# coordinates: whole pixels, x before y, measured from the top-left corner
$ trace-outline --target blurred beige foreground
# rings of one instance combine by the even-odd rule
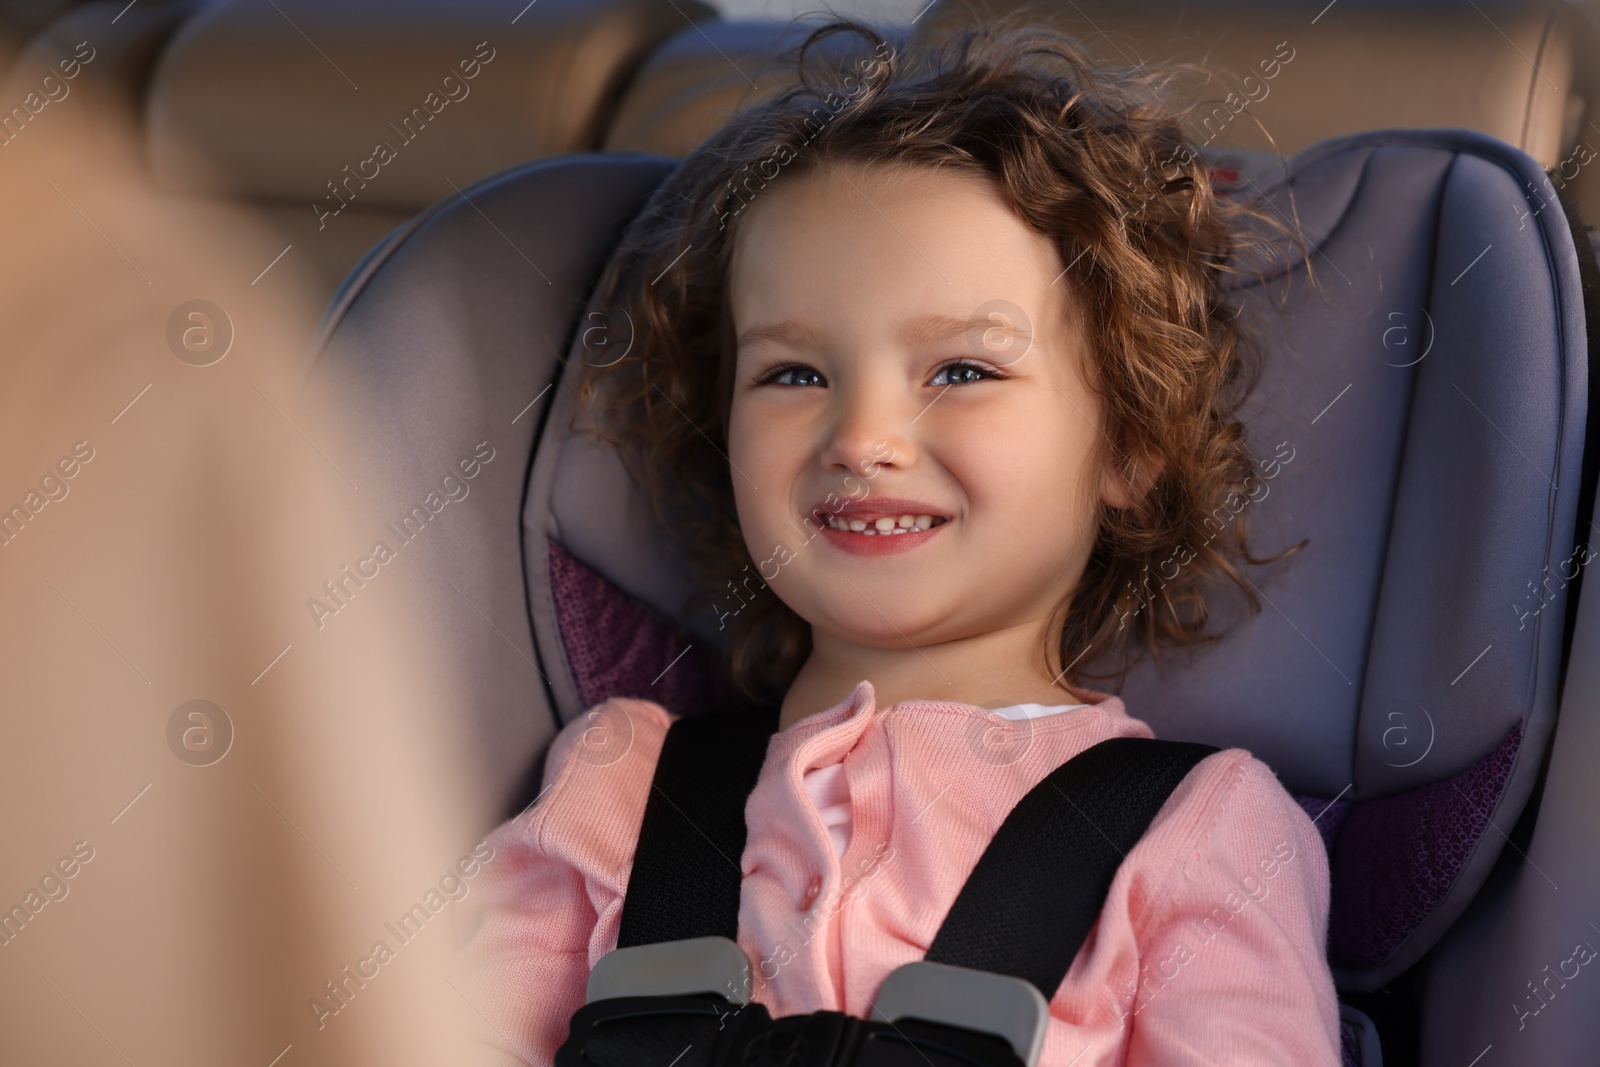
[[[360,472],[342,466],[337,417],[316,423],[294,406],[304,348],[322,308],[305,299],[294,249],[273,264],[286,241],[229,215],[161,201],[144,187],[125,149],[130,142],[85,92],[54,103],[0,153],[0,605],[0,1062],[11,1066],[462,1064],[487,1026],[461,993],[452,956],[471,931],[468,910],[484,851],[472,852],[496,817],[477,796],[450,723],[463,717],[440,686],[403,557],[320,631],[306,606],[343,564],[367,555],[382,524],[359,493]],[[227,325],[184,317],[168,342],[174,310],[198,299],[223,308],[234,336],[219,360]]]

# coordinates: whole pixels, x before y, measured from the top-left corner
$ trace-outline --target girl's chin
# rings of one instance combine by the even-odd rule
[[[864,649],[902,652],[910,648],[937,644],[951,636],[941,628],[934,632],[940,620],[949,619],[955,612],[953,607],[939,608],[919,599],[919,603],[910,603],[888,590],[881,591],[842,584],[839,588],[828,591],[818,606],[822,609],[814,616],[822,621],[812,623],[813,646],[819,630],[834,641]]]

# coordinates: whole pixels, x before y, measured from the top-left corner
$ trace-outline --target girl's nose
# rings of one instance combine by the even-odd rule
[[[913,444],[917,412],[910,398],[901,396],[886,387],[862,385],[850,390],[840,390],[831,411],[820,458],[825,469],[872,478],[881,466],[905,467],[914,461],[915,451]]]

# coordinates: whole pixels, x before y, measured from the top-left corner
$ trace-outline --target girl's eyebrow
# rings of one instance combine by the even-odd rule
[[[815,345],[820,339],[817,331],[812,327],[802,325],[791,319],[765,326],[754,327],[739,335],[735,345],[740,350],[758,345],[774,342],[793,347],[809,344]]]
[[[902,325],[900,336],[908,346],[915,346],[936,344],[977,331],[984,332],[995,329],[1003,329],[1010,338],[1023,337],[1031,338],[1031,334],[1024,328],[1006,322],[998,316],[974,315],[964,319],[943,315],[930,315],[908,321]]]
[[[1029,337],[1028,331],[995,318],[980,316],[961,318],[939,314],[932,314],[906,320],[899,331],[900,339],[909,346],[935,344],[962,336],[974,330],[985,331],[997,328],[1005,330],[1013,337]],[[773,342],[795,347],[818,344],[820,336],[816,329],[789,319],[774,324],[751,328],[739,336],[736,343],[740,349]]]

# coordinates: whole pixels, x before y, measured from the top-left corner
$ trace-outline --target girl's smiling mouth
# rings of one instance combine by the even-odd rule
[[[918,501],[878,498],[853,502],[836,511],[820,506],[811,510],[811,517],[821,521],[820,531],[827,542],[853,554],[862,555],[879,555],[902,552],[926,543],[950,518],[931,505]]]

